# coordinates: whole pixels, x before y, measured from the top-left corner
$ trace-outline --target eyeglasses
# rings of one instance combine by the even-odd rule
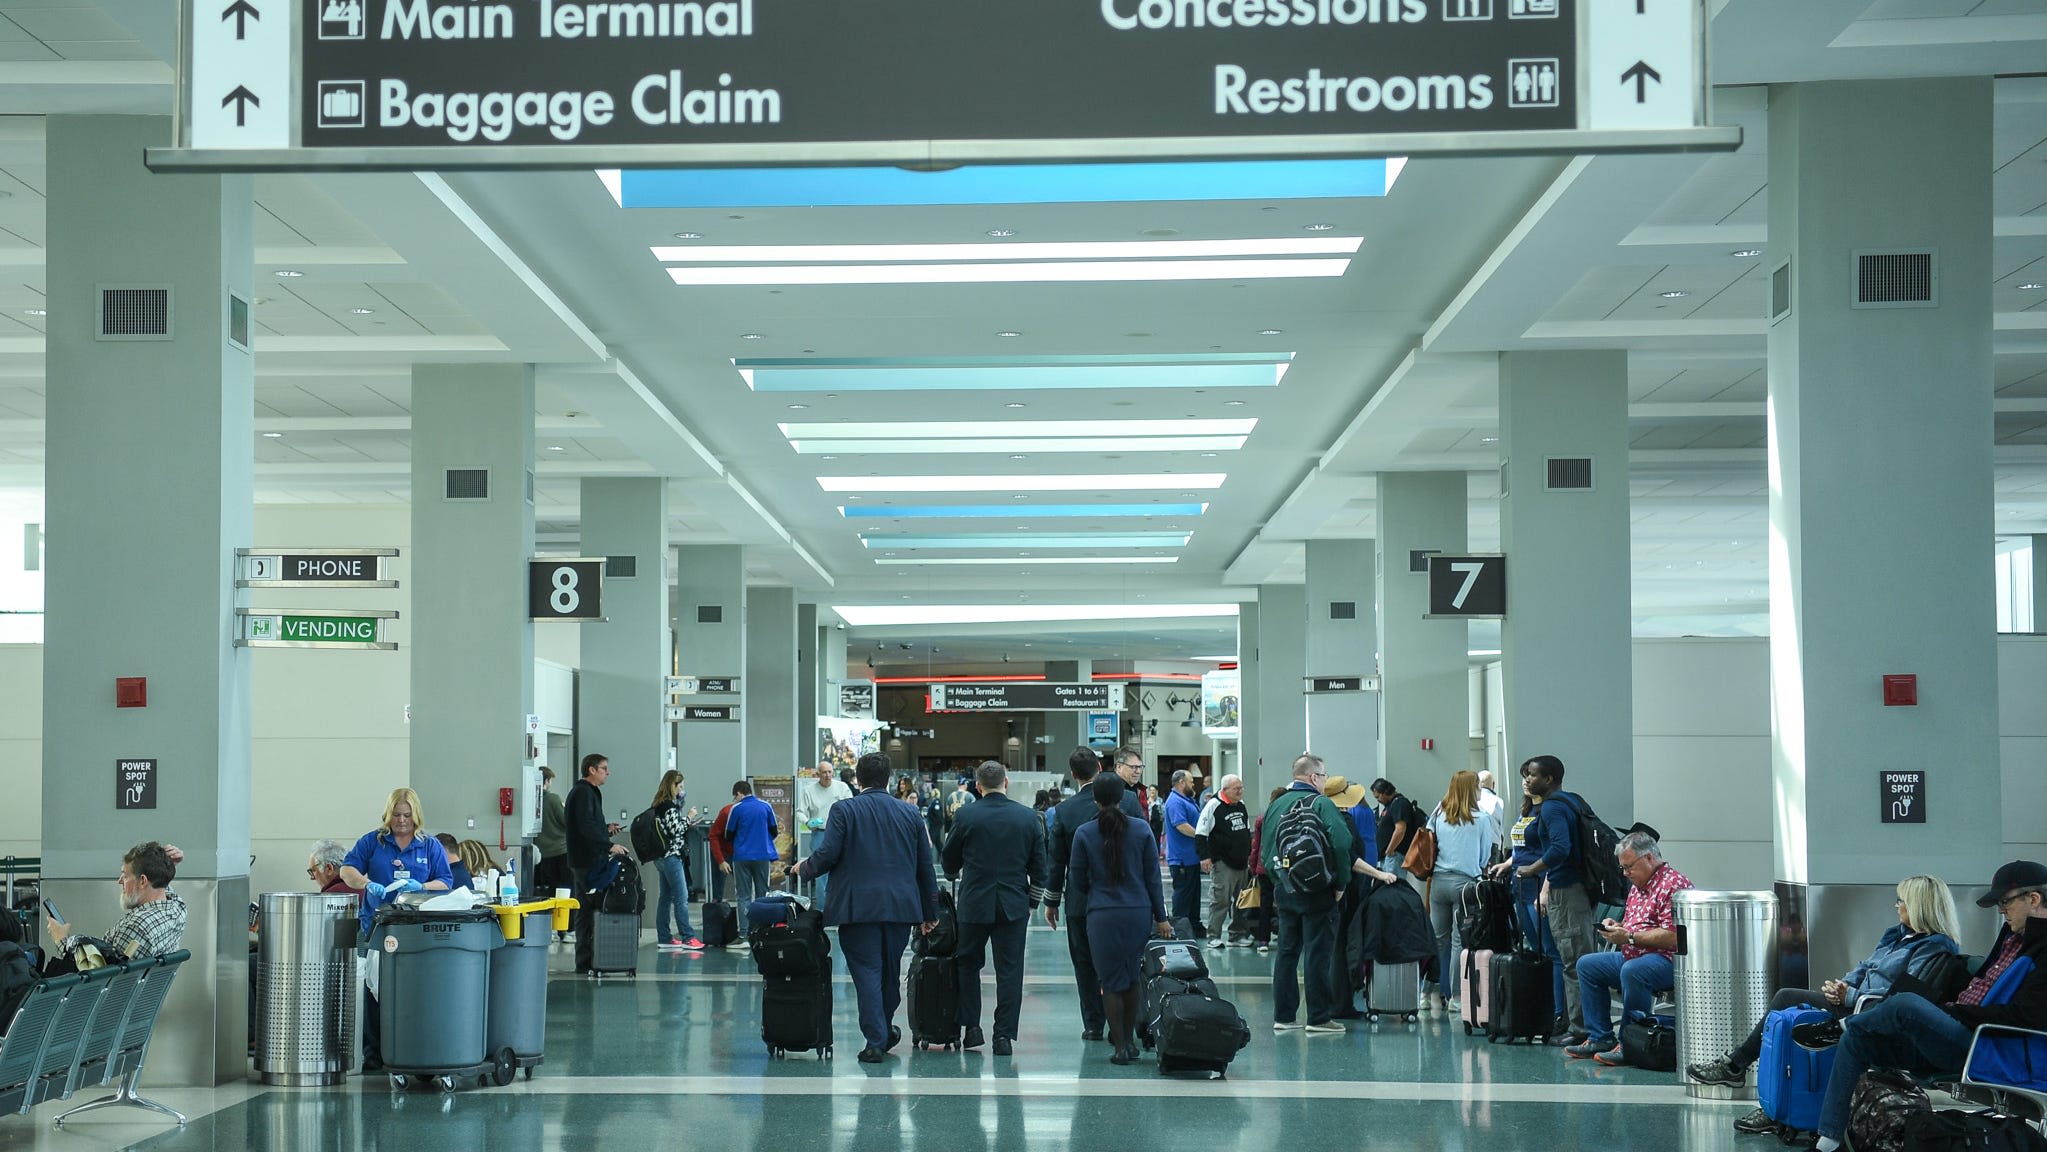
[[[317,879],[317,876],[319,869],[314,867],[308,867],[305,871],[308,878]]]
[[[2028,888],[2014,892],[1996,901],[1996,908],[2002,913],[2009,905],[2027,896],[2039,893],[2039,889]]]

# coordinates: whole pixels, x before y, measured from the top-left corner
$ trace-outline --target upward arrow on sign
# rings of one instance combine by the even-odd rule
[[[235,105],[236,123],[237,127],[245,127],[247,110],[251,106],[260,107],[260,99],[244,86],[238,85],[220,102],[223,109],[231,104]]]
[[[236,24],[235,39],[240,40],[246,39],[247,23],[249,19],[260,20],[260,12],[246,0],[236,0],[220,15],[223,22],[233,18]]]
[[[1636,90],[1635,102],[1639,104],[1646,102],[1646,83],[1652,80],[1660,83],[1661,77],[1657,71],[1639,59],[1635,64],[1622,73],[1620,80],[1624,86],[1631,79],[1635,82]]]

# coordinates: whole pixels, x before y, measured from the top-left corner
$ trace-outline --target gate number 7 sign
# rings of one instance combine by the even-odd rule
[[[1499,554],[1451,556],[1438,554],[1429,556],[1429,608],[1425,618],[1502,618],[1506,611],[1505,557]]]

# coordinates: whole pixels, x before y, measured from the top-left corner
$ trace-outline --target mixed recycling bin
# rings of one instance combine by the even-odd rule
[[[259,939],[254,977],[256,994],[255,1067],[263,1084],[286,1086],[320,1086],[338,1083],[355,1064],[357,1051],[357,1014],[361,986],[355,954],[358,933],[357,896],[299,892],[274,892],[259,898]]]
[[[1778,968],[1777,902],[1774,893],[1758,891],[1714,891],[1691,889],[1673,894],[1674,917],[1678,942],[1674,964],[1679,1071],[1688,1095],[1698,1098],[1744,1099],[1754,1095],[1753,1078],[1738,1086],[1698,1084],[1681,1074],[1684,1067],[1725,1055],[1744,1040],[1767,1011],[1776,989]]]

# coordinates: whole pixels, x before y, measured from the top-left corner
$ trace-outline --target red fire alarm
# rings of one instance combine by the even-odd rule
[[[1420,739],[1420,749],[1426,751],[1432,751],[1434,747],[1434,739],[1425,737]]]
[[[1883,702],[1885,706],[1917,706],[1917,687],[1915,674],[1898,674],[1882,676]]]
[[[145,677],[116,677],[116,696],[117,708],[141,708],[147,706],[147,683]]]

